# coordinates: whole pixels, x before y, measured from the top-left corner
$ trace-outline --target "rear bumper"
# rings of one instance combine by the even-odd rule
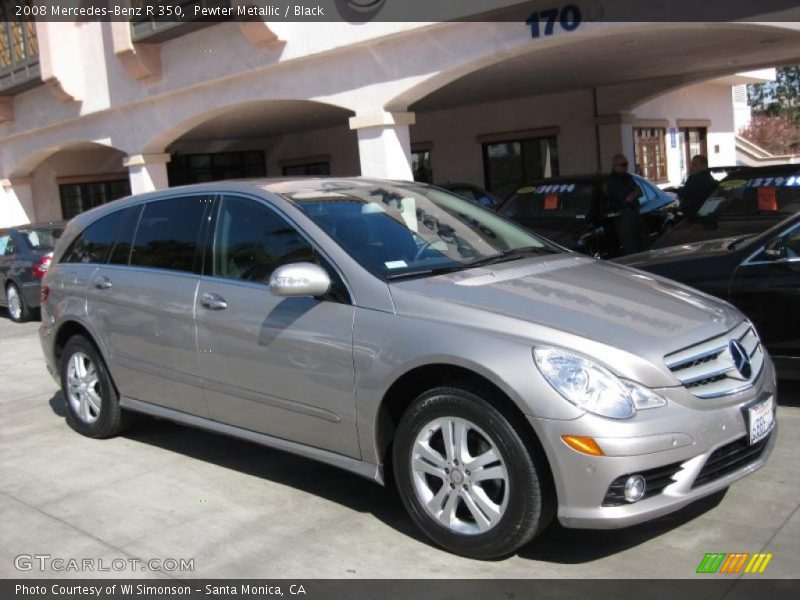
[[[558,497],[558,519],[563,526],[571,528],[610,529],[638,524],[673,512],[697,500],[723,489],[758,470],[766,464],[777,440],[777,423],[767,439],[752,446],[747,445],[747,430],[743,409],[747,404],[772,398],[776,407],[774,368],[768,362],[754,388],[738,395],[726,404],[699,410],[681,405],[682,395],[689,393],[681,387],[658,391],[670,400],[670,394],[676,399],[666,407],[641,412],[627,423],[615,422],[588,414],[572,421],[559,421],[528,417],[543,444],[553,473]],[[666,486],[634,503],[609,501],[611,483],[627,475],[667,470]],[[580,453],[567,446],[561,439],[562,435],[591,436],[607,455],[598,457]],[[729,457],[722,463],[716,462],[722,453]],[[728,462],[732,463],[729,468],[715,468]],[[644,421],[636,422],[641,414]]]

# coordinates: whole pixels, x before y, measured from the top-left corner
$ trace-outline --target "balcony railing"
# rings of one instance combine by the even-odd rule
[[[41,83],[39,60],[39,50],[36,36],[35,23],[31,21],[16,21],[13,12],[13,3],[7,0],[0,0],[0,95],[10,95],[18,93]]]
[[[181,36],[226,19],[221,16],[203,18],[194,16],[196,7],[207,8],[230,8],[230,0],[179,0],[171,3],[170,8],[182,10],[182,17],[177,17],[173,14],[168,14],[164,4],[150,0],[131,0],[131,7],[141,8],[142,16],[131,18],[132,38],[134,42],[158,43]],[[147,15],[147,7],[151,7],[151,15]]]

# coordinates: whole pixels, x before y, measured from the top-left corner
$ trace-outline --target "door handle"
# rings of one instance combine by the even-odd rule
[[[113,285],[108,277],[104,276],[100,278],[95,282],[95,287],[102,290],[110,289]]]
[[[215,310],[221,310],[227,308],[227,303],[224,298],[216,294],[205,293],[200,296],[201,305],[208,309]]]

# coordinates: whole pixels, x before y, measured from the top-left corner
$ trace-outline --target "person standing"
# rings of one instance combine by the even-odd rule
[[[699,154],[692,157],[690,164],[690,173],[683,187],[679,188],[677,192],[680,199],[680,203],[683,214],[687,220],[693,220],[696,216],[698,211],[704,202],[716,188],[718,183],[713,177],[708,167],[708,162],[705,156]]]
[[[606,178],[603,185],[603,194],[606,207],[609,212],[615,215],[614,220],[617,235],[620,242],[623,254],[629,254],[645,250],[647,246],[647,234],[646,227],[639,214],[642,191],[628,171],[628,161],[625,155],[617,154],[612,159],[612,171]]]

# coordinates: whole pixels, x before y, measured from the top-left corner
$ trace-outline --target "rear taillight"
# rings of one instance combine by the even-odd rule
[[[44,256],[40,259],[36,265],[33,270],[33,274],[38,278],[42,278],[48,270],[50,266],[52,259],[52,253]]]

